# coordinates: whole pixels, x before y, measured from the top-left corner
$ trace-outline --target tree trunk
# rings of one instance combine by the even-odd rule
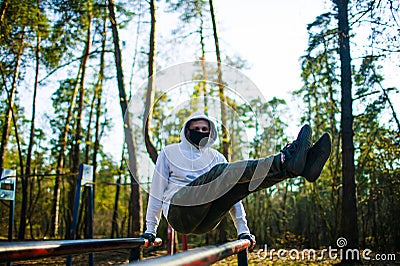
[[[89,113],[87,129],[85,140],[85,148],[84,163],[86,164],[90,164],[90,160],[91,140],[91,130],[93,117],[95,113],[95,105],[97,98],[97,86],[96,84],[95,90],[93,94],[92,100],[90,105],[90,109]]]
[[[102,49],[100,57],[100,65],[98,81],[95,92],[96,97],[97,101],[96,108],[96,114],[95,135],[95,139],[93,149],[92,161],[93,167],[93,182],[96,183],[97,156],[100,146],[100,139],[101,125],[100,120],[101,116],[102,98],[103,87],[104,75],[105,60],[106,46],[107,20],[107,14],[105,13],[104,17],[103,28],[102,37],[103,35],[102,44]],[[94,183],[93,188],[93,197],[95,200],[96,186]]]
[[[85,94],[85,80],[86,66],[89,56],[90,49],[91,45],[91,26],[92,16],[91,11],[89,11],[88,18],[88,26],[86,39],[85,44],[85,49],[82,58],[82,68],[79,89],[79,100],[77,108],[76,132],[75,135],[75,142],[73,154],[72,173],[76,173],[79,171],[80,157],[80,146],[82,135],[82,118],[84,106]]]
[[[148,84],[147,88],[145,109],[144,118],[144,135],[146,148],[149,156],[155,164],[158,156],[157,150],[151,140],[150,135],[150,130],[152,114],[152,109],[154,102],[155,79],[154,75],[154,71],[156,67],[155,59],[156,57],[156,11],[155,0],[151,0],[150,3],[151,23],[150,40],[150,46],[148,68]]]
[[[8,0],[4,0],[1,6],[0,19],[0,25],[2,25],[4,20],[5,14],[7,11],[9,5],[9,1]]]
[[[15,94],[18,81],[21,61],[21,57],[24,50],[24,32],[21,38],[21,42],[16,59],[16,65],[14,70],[13,81],[11,86],[11,90],[7,90],[7,94],[8,94],[7,98],[8,102],[4,121],[3,124],[2,136],[0,146],[0,168],[2,170],[5,157],[5,153],[6,153],[9,135],[9,130],[12,117],[12,109],[14,105]]]
[[[201,58],[200,58],[202,65],[202,79],[200,82],[200,86],[202,93],[203,91],[204,105],[204,112],[207,116],[208,114],[208,100],[207,95],[208,97],[207,88],[207,82],[208,76],[206,66],[205,55],[205,51],[204,30],[204,24],[203,15],[201,7],[199,7],[200,23],[200,30],[199,30],[201,49]]]
[[[35,135],[35,127],[36,105],[36,96],[38,88],[39,82],[40,57],[40,31],[38,31],[38,35],[36,41],[36,49],[35,53],[36,61],[35,82],[33,87],[32,108],[32,112],[30,133],[27,153],[26,158],[26,164],[25,173],[26,177],[22,177],[22,187],[26,189],[23,189],[24,193],[22,194],[21,209],[27,210],[28,206],[28,193],[26,193],[29,185],[29,179],[32,172],[31,168],[32,162],[32,152]],[[26,211],[21,211],[21,218],[19,231],[19,235],[18,239],[24,240],[26,225],[26,216]],[[37,1],[37,5],[39,6],[39,1]],[[37,15],[39,19],[39,12]]]
[[[93,224],[89,216],[89,208],[90,194],[89,189],[86,185],[84,188],[84,192],[82,195],[82,201],[81,208],[83,212],[83,217],[82,215],[83,223],[83,230],[86,238],[90,238],[92,237],[90,233],[93,228]],[[90,106],[90,110],[88,118],[88,122],[85,140],[85,153],[83,163],[89,165],[90,165],[90,161],[91,139],[91,130],[93,117],[95,110],[95,103],[97,98],[96,93],[97,88],[95,88]],[[94,187],[92,183],[92,193],[93,199],[92,203],[94,204],[94,195],[93,191]],[[97,171],[94,168],[93,172]],[[94,206],[91,207],[94,209]]]
[[[39,76],[40,62],[40,49],[41,39],[40,32],[38,29],[37,41],[35,55],[36,64],[34,88],[33,87],[32,107],[31,124],[29,141],[27,151],[26,167],[25,174],[27,179],[28,179],[31,174],[31,163],[32,151],[34,142],[35,128],[36,103],[36,98],[38,87]],[[20,228],[20,233],[21,231],[20,237],[24,236],[25,234],[25,227],[22,223],[21,219]],[[24,200],[24,197],[28,197],[27,193],[23,193],[22,203],[27,203],[27,200]],[[40,0],[39,0],[36,2],[39,8]],[[39,18],[40,15],[38,11],[37,17]],[[25,182],[27,186],[28,180],[27,180]],[[28,208],[25,205],[24,208]],[[20,239],[23,240],[24,238]]]
[[[221,58],[217,30],[215,17],[213,5],[213,1],[209,0],[210,10],[213,28],[213,33],[215,46],[216,50],[217,66],[218,81],[219,93],[221,109],[222,135],[222,152],[228,161],[230,160],[229,142],[229,138],[228,133],[227,124],[226,97],[224,91],[225,86],[223,81],[222,74]]]
[[[213,1],[209,0],[211,18],[212,20],[214,41],[216,50],[217,66],[218,81],[220,104],[221,111],[222,133],[222,153],[228,161],[230,161],[229,142],[227,124],[226,98],[224,91],[224,87],[222,76],[222,71],[220,51],[215,16],[214,12]],[[219,233],[219,238],[218,242],[223,243],[227,241],[227,234],[225,229],[226,225],[226,219],[225,217],[218,227]]]
[[[92,15],[91,7],[89,5],[88,16],[88,20],[84,52],[83,53],[81,67],[81,75],[79,85],[79,101],[77,107],[77,111],[75,133],[75,142],[72,148],[72,162],[71,173],[78,174],[79,170],[79,166],[81,162],[80,157],[80,144],[82,141],[82,118],[84,109],[85,97],[85,87],[86,67],[89,56],[91,45],[91,37]],[[70,217],[72,217],[72,212],[74,207],[74,199],[76,192],[76,178],[70,178],[69,180],[70,186],[68,195],[69,205],[69,209],[68,209],[71,213]],[[82,193],[83,198],[88,194]],[[69,230],[66,231],[70,238],[70,235]],[[80,210],[82,210],[86,207],[82,206]],[[76,234],[78,234],[79,230],[76,230]],[[79,220],[82,221],[81,216]],[[82,212],[79,213],[82,214]]]
[[[65,153],[67,148],[67,141],[70,125],[72,118],[72,113],[75,106],[76,97],[78,92],[78,84],[76,81],[75,85],[68,109],[67,115],[65,120],[65,124],[63,130],[60,134],[59,141],[60,149],[57,160],[57,165],[55,183],[53,190],[53,194],[51,216],[51,221],[50,236],[53,237],[58,234],[59,217],[60,195],[60,189],[61,177],[64,172]],[[81,61],[76,80],[78,79],[82,70],[82,61]],[[69,232],[67,229],[66,231],[67,237]]]
[[[343,187],[342,202],[342,237],[346,238],[347,244],[344,249],[358,248],[358,227],[357,216],[356,195],[355,172],[354,158],[353,129],[352,98],[352,85],[351,62],[349,38],[348,9],[348,0],[334,0],[338,8],[339,44],[341,67],[341,87],[342,91],[341,108],[342,149],[342,183]],[[351,258],[346,259],[351,260]]]
[[[9,134],[9,130],[11,123],[11,119],[13,120],[16,139],[18,147],[19,156],[20,164],[20,172],[21,176],[24,176],[24,169],[22,159],[22,153],[18,134],[18,130],[16,120],[13,109],[16,91],[20,70],[21,59],[24,49],[24,37],[25,39],[24,28],[22,32],[20,47],[16,56],[16,63],[14,71],[13,79],[11,87],[11,90],[8,90],[6,84],[4,84],[7,95],[7,105],[5,119],[3,123],[3,129],[1,141],[0,146],[0,169],[4,168],[3,167],[8,142]],[[27,190],[26,177],[22,177],[22,190],[23,200],[21,203],[20,225],[20,229],[23,228],[23,234],[25,234],[26,222],[27,199],[25,193]],[[18,237],[20,237],[20,232],[18,232]]]
[[[18,152],[21,180],[22,190],[21,188],[22,198],[21,206],[20,219],[20,229],[18,233],[18,239],[20,240],[24,240],[25,233],[26,229],[26,217],[27,209],[28,201],[27,203],[28,196],[27,198],[28,190],[28,177],[24,176],[24,167],[22,151],[19,137],[18,128],[15,115],[13,109],[11,109],[12,114],[12,118],[14,126],[14,132],[16,140]]]
[[[138,177],[137,172],[137,167],[136,146],[133,131],[131,115],[128,110],[128,106],[124,83],[124,77],[122,69],[122,63],[121,52],[119,44],[119,38],[115,13],[114,0],[109,0],[108,3],[109,14],[110,18],[113,37],[115,62],[116,66],[118,86],[122,116],[124,122],[125,138],[128,150],[129,157],[129,161],[128,163],[130,172],[131,182],[130,208],[131,224],[128,228],[128,237],[138,236],[142,230],[142,206],[140,188],[138,183],[136,182],[135,177]],[[130,260],[136,260],[141,258],[140,248],[134,248],[131,252]]]

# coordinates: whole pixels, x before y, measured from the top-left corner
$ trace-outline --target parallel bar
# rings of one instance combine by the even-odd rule
[[[69,238],[70,240],[74,240],[76,239],[76,235],[78,220],[79,211],[80,207],[81,193],[81,187],[83,168],[83,164],[79,164],[79,172],[75,189],[74,203],[73,208],[72,219]],[[66,266],[72,266],[72,256],[67,256]]]
[[[138,262],[128,265],[161,265],[165,266],[188,265],[209,265],[239,252],[247,249],[250,245],[250,240],[237,240],[235,241],[220,245],[209,246],[195,249],[188,251],[176,254],[172,256],[163,256],[161,257]]]
[[[242,250],[244,251],[240,251],[237,255],[238,266],[248,266],[248,254],[247,250]]]
[[[43,241],[30,241],[5,243],[0,243],[0,262],[36,259],[46,257],[67,255],[103,251],[142,246],[148,247],[149,243],[148,240],[141,238],[118,238],[116,239],[96,239],[74,240]],[[158,246],[162,244],[162,240],[158,237],[154,245]]]
[[[85,187],[88,191],[88,226],[88,238],[93,239],[93,211],[94,201],[93,186],[91,185],[86,185]],[[89,266],[94,266],[94,255],[95,254],[91,253],[89,255]]]

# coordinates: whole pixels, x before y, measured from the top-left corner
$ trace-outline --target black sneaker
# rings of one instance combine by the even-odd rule
[[[301,176],[305,177],[308,182],[313,182],[319,177],[324,166],[330,155],[331,151],[331,138],[328,133],[324,133],[313,146],[309,149],[305,166],[304,170],[301,175]]]
[[[303,171],[306,163],[307,153],[310,148],[312,144],[312,131],[309,125],[305,124],[301,129],[295,141],[291,143],[286,145],[281,151],[284,156],[283,168],[285,169],[288,177],[295,177],[300,175]]]

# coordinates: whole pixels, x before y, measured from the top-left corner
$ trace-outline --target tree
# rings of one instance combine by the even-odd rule
[[[17,32],[16,32],[14,36],[7,36],[15,41],[15,46],[19,48],[16,49],[16,54],[12,53],[12,57],[14,57],[13,68],[10,72],[12,73],[12,82],[10,88],[7,88],[6,82],[3,82],[3,85],[6,90],[7,98],[7,104],[5,113],[6,113],[3,125],[2,132],[2,136],[0,146],[0,168],[3,168],[4,157],[7,149],[7,145],[8,141],[10,124],[11,123],[12,109],[14,105],[14,101],[18,82],[20,72],[21,58],[25,48],[25,25],[22,24]],[[7,19],[11,22],[15,19],[12,15],[14,10],[3,9],[8,11],[11,17]],[[19,25],[22,21],[18,21]],[[13,34],[8,32],[5,34]],[[4,72],[4,70],[1,71]]]
[[[305,114],[301,118],[302,123],[309,123],[314,130],[313,134],[315,142],[323,132],[329,132],[332,137],[333,146],[331,155],[320,178],[315,185],[306,183],[302,184],[301,192],[316,200],[303,201],[309,213],[307,230],[303,233],[311,246],[319,246],[327,237],[331,243],[338,237],[338,233],[340,217],[340,197],[339,193],[340,181],[338,177],[341,170],[341,164],[338,159],[341,153],[340,147],[340,139],[338,119],[339,108],[338,106],[339,98],[338,94],[339,80],[336,74],[339,72],[336,34],[337,30],[335,14],[329,12],[320,15],[311,23],[306,27],[309,35],[309,45],[305,55],[301,57],[302,79],[304,85],[299,90],[294,91],[294,95],[301,96],[306,108]],[[329,191],[325,190],[328,186]]]
[[[2,3],[1,12],[1,37],[0,41],[2,53],[2,63],[0,67],[0,71],[2,76],[1,83],[5,89],[7,102],[2,129],[2,138],[0,146],[0,168],[4,167],[4,161],[11,134],[11,120],[13,121],[16,141],[18,146],[21,187],[19,191],[21,194],[21,206],[18,239],[24,240],[25,236],[27,217],[27,213],[29,206],[29,185],[31,177],[32,151],[35,141],[35,104],[37,91],[39,86],[38,81],[40,64],[42,59],[40,57],[41,38],[47,39],[48,21],[47,16],[40,11],[43,6],[41,1],[27,1],[11,2],[7,1]],[[32,111],[30,123],[30,129],[27,129],[29,140],[26,148],[25,146],[25,130],[20,130],[19,120],[23,117],[18,117],[19,115],[17,88],[25,76],[26,71],[31,69],[35,71],[35,80],[33,88]],[[35,61],[35,66],[31,68],[27,62],[31,61]],[[26,155],[25,169],[23,161],[24,160]],[[26,149],[26,154],[23,154]]]
[[[131,224],[128,229],[128,236],[132,237],[139,235],[142,230],[142,218],[141,195],[140,187],[135,178],[138,177],[137,168],[136,146],[133,131],[131,115],[128,109],[128,101],[125,90],[124,81],[124,77],[122,67],[122,61],[121,52],[119,44],[119,39],[118,26],[115,14],[115,6],[113,0],[108,0],[108,7],[111,24],[113,38],[115,63],[117,72],[117,76],[118,86],[122,116],[124,122],[125,140],[127,145],[129,157],[129,168],[131,176],[131,186],[130,209],[130,214]],[[136,248],[132,250],[130,260],[136,260],[140,258],[140,248]]]
[[[150,3],[151,25],[150,34],[149,52],[148,69],[148,83],[146,95],[145,110],[144,115],[143,122],[145,145],[148,153],[153,162],[155,164],[158,156],[157,151],[150,137],[150,132],[151,120],[153,112],[154,97],[155,85],[155,74],[154,74],[156,66],[156,4],[155,0],[151,0]]]
[[[76,110],[75,131],[74,141],[72,151],[71,173],[78,173],[81,160],[80,159],[81,155],[80,146],[83,138],[82,133],[82,119],[85,106],[85,83],[87,64],[91,47],[92,25],[92,4],[89,0],[85,9],[85,16],[86,36],[84,44],[84,50],[82,55],[81,66],[78,89],[79,95],[79,99]],[[71,178],[69,184],[70,182],[69,199],[69,205],[70,217],[72,217],[72,212],[74,208],[74,201],[76,193],[76,189],[81,189],[80,186],[77,187],[75,178]],[[71,230],[67,230],[67,234],[69,234],[69,238],[75,238],[78,230],[74,233],[70,234]],[[82,215],[82,210],[84,210],[83,205],[80,209]],[[72,224],[72,220],[68,224]],[[79,217],[83,217],[80,214]]]
[[[51,226],[50,235],[55,237],[58,233],[60,204],[61,198],[61,177],[65,174],[64,169],[66,157],[66,153],[68,142],[68,137],[70,133],[70,129],[71,123],[73,116],[72,116],[75,105],[76,98],[78,90],[78,86],[76,80],[66,80],[60,87],[53,100],[53,104],[57,109],[61,106],[58,102],[64,100],[68,101],[67,113],[65,114],[64,118],[60,118],[64,115],[61,113],[59,118],[55,119],[59,121],[64,121],[64,123],[60,125],[60,130],[58,142],[56,171],[55,182],[53,189],[53,194],[51,214]],[[77,77],[79,77],[81,70],[81,63],[80,65]],[[67,93],[63,94],[63,90],[67,90]],[[65,99],[63,96],[69,97],[69,99]]]
[[[357,89],[355,95],[355,101],[363,102],[365,106],[355,118],[355,128],[359,129],[355,137],[355,142],[357,158],[356,179],[358,184],[357,191],[359,205],[360,239],[362,247],[372,247],[376,249],[383,249],[389,251],[395,250],[399,245],[398,237],[400,233],[391,213],[399,213],[400,203],[397,196],[400,187],[398,183],[396,161],[399,156],[398,132],[387,127],[381,122],[388,107],[393,110],[388,94],[397,90],[394,88],[383,88],[381,84],[385,79],[380,73],[382,66],[378,65],[379,57],[366,56],[363,60],[359,70],[355,75],[354,82]]]
[[[341,120],[342,142],[342,184],[343,188],[342,197],[342,221],[341,225],[342,231],[342,236],[347,239],[347,243],[346,249],[359,248],[358,235],[357,204],[356,197],[355,170],[354,160],[353,127],[352,92],[352,80],[349,35],[348,4],[348,0],[333,0],[338,9],[338,27],[339,49],[341,68],[341,87],[342,91],[341,108]],[[347,259],[351,260],[351,258],[344,258]]]
[[[104,12],[103,17],[103,22],[102,31],[100,63],[99,70],[98,80],[95,89],[95,95],[94,99],[97,99],[96,106],[96,110],[95,137],[92,159],[93,169],[98,169],[97,168],[98,162],[97,158],[100,148],[100,143],[101,125],[102,105],[103,83],[105,78],[104,74],[105,66],[106,40],[107,34],[107,12]],[[95,170],[93,174],[93,181],[96,182],[96,170]],[[95,196],[95,190],[94,193]]]
[[[212,21],[215,49],[217,61],[217,69],[219,93],[221,109],[222,136],[222,153],[228,161],[230,160],[229,141],[227,123],[226,98],[224,90],[225,85],[222,76],[222,66],[218,35],[216,22],[213,4],[213,0],[209,0],[210,12],[211,17]]]
[[[67,66],[79,60],[79,64],[75,79],[66,79],[53,96],[53,106],[57,109],[61,108],[55,102],[60,101],[63,103],[68,100],[68,104],[61,105],[66,108],[59,113],[57,113],[59,121],[52,120],[59,132],[56,149],[57,153],[55,185],[54,183],[53,194],[51,216],[51,225],[50,236],[56,236],[58,233],[58,229],[60,221],[61,178],[67,171],[65,170],[68,159],[67,154],[68,140],[75,122],[73,115],[75,111],[78,92],[83,90],[82,85],[83,87],[82,75],[85,71],[85,65],[89,55],[89,47],[86,41],[82,54],[75,60],[68,59],[75,56],[76,45],[82,41],[80,36],[87,36],[91,42],[88,23],[91,19],[87,7],[87,1],[79,1],[77,2],[62,2],[53,9],[60,15],[53,23],[50,39],[50,44],[42,49],[44,51],[43,56],[46,60],[48,68],[52,68],[59,69],[58,65],[67,57],[68,62],[62,66]],[[71,203],[74,193],[75,185],[75,180],[69,180],[72,187],[69,195]],[[72,205],[70,202],[67,216],[65,220],[70,221],[72,209]],[[65,234],[68,239],[69,236],[69,229],[70,223],[67,221]],[[76,163],[73,169],[77,175]],[[87,34],[82,33],[85,29]],[[50,73],[54,73],[53,69]]]

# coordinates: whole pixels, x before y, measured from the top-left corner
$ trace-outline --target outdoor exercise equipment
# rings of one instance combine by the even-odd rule
[[[95,239],[73,240],[40,241],[7,242],[0,243],[0,262],[37,259],[47,257],[68,255],[111,250],[122,249],[128,249],[136,247],[146,247],[150,246],[148,240],[141,238],[118,238],[114,239]],[[158,246],[162,245],[162,239],[157,238],[153,245]]]

